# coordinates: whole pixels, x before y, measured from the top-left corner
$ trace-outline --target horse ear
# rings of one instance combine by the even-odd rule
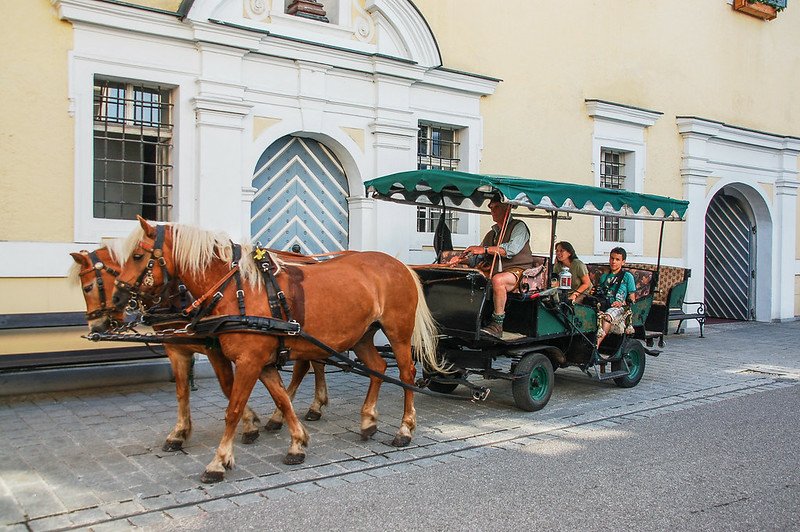
[[[153,237],[155,234],[155,227],[151,226],[145,219],[138,215],[137,214],[137,218],[141,226],[145,233],[149,237]]]
[[[86,256],[84,254],[80,253],[70,253],[75,262],[81,265],[82,265],[86,264],[87,260]]]

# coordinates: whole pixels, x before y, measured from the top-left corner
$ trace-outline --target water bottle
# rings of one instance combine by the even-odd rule
[[[572,276],[568,267],[563,267],[559,275],[559,288],[566,291],[572,289],[571,284],[572,280]]]

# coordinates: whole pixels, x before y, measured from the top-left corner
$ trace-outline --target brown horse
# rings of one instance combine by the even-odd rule
[[[121,268],[114,249],[103,246],[91,252],[85,251],[70,254],[75,262],[68,275],[71,281],[81,286],[87,310],[86,318],[90,332],[103,332],[124,319],[123,312],[115,310],[111,301],[115,281]],[[189,397],[189,374],[194,352],[205,354],[209,360],[225,396],[229,397],[233,381],[233,365],[214,344],[200,342],[196,344],[165,344],[164,349],[171,365],[176,384],[177,412],[177,421],[162,447],[164,451],[179,451],[192,432]],[[315,395],[306,417],[309,421],[321,418],[321,408],[328,403],[327,389],[324,373],[324,365],[314,362],[315,380]],[[255,441],[259,434],[258,417],[250,407],[246,406],[242,419],[243,429],[242,442],[248,444]],[[302,379],[309,370],[309,362],[300,361],[293,366],[293,376],[289,390],[293,398]],[[281,427],[282,414],[277,407],[266,427],[270,431]],[[165,325],[157,326],[155,330],[163,329]]]
[[[290,265],[273,256],[272,260],[279,268],[275,275],[280,288],[284,292],[293,315],[305,332],[339,352],[352,349],[363,363],[373,371],[383,373],[387,365],[373,344],[374,335],[380,328],[389,340],[396,358],[401,380],[413,386],[415,373],[412,345],[417,357],[432,368],[442,370],[436,359],[436,326],[425,302],[418,276],[405,265],[386,254],[374,252],[352,252],[315,265]],[[170,276],[179,276],[193,294],[211,294],[219,289],[223,296],[211,312],[215,315],[236,316],[239,312],[235,284],[220,289],[220,280],[231,274],[231,243],[226,235],[181,225],[167,225],[163,230],[163,243],[157,246],[157,229],[140,218],[140,227],[129,238],[130,254],[117,281],[114,302],[117,307],[125,305],[133,289],[157,290],[165,282],[164,271]],[[236,364],[233,387],[226,414],[226,427],[215,456],[206,468],[202,478],[204,482],[222,481],[225,469],[234,466],[233,438],[236,426],[256,381],[260,378],[283,413],[291,436],[291,444],[283,462],[296,465],[304,460],[308,434],[296,416],[276,369],[279,341],[276,335],[245,331],[218,333],[223,353]],[[242,274],[247,316],[272,316],[260,272],[245,245],[238,267]],[[361,436],[366,440],[377,431],[377,402],[381,379],[371,375],[368,392],[361,410]],[[404,415],[392,444],[401,447],[410,443],[416,420],[412,391],[406,387],[404,391]],[[297,336],[283,338],[292,360],[320,360],[329,356],[326,351]],[[153,259],[159,261],[165,269],[153,268]]]

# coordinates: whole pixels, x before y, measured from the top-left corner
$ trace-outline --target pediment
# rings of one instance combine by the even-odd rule
[[[269,35],[297,40],[337,49],[369,54],[377,54],[406,60],[427,68],[441,67],[441,57],[435,39],[423,17],[409,0],[320,0],[318,3],[324,11],[324,19],[318,15],[318,10],[312,13],[290,14],[286,11],[292,4],[294,0],[195,0],[187,14],[187,21],[191,23],[213,23],[254,30]],[[308,7],[309,2],[300,2]]]

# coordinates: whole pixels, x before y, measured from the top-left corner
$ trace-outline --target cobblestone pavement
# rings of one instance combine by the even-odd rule
[[[514,405],[508,381],[485,381],[493,391],[485,402],[472,403],[462,386],[453,394],[464,401],[416,395],[418,427],[411,445],[400,450],[389,445],[402,415],[401,388],[384,384],[379,403],[381,429],[371,441],[361,442],[358,432],[360,407],[367,387],[367,378],[334,372],[328,378],[331,401],[319,422],[303,422],[312,437],[305,464],[289,467],[280,462],[290,443],[285,428],[277,433],[263,432],[253,445],[236,444],[236,468],[226,473],[225,482],[203,486],[198,479],[220,439],[226,402],[214,380],[202,379],[191,400],[194,433],[182,452],[161,452],[161,445],[175,421],[174,385],[165,383],[0,398],[0,530],[116,529],[128,527],[159,527],[184,517],[246,505],[264,498],[280,498],[429,466],[434,463],[468,459],[488,448],[519,445],[561,436],[581,427],[621,424],[732,397],[800,384],[800,321],[781,324],[745,323],[707,325],[705,339],[693,333],[668,337],[664,353],[658,358],[648,357],[644,378],[638,386],[629,390],[591,380],[575,368],[557,371],[554,393],[547,407],[538,413],[521,412]],[[250,402],[265,421],[273,405],[262,386],[257,388]],[[304,413],[314,391],[310,377],[302,386],[294,404]]]

